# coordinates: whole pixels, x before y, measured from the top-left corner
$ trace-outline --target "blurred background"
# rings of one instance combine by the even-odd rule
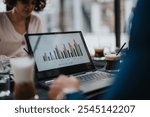
[[[94,48],[99,47],[106,47],[113,51],[116,47],[115,26],[115,0],[47,0],[47,4],[46,7],[43,12],[37,13],[34,14],[38,15],[41,19],[43,25],[44,31],[45,32],[68,31],[74,31],[78,30],[82,31],[90,53],[94,53]],[[120,9],[120,24],[121,22],[120,29],[121,33],[120,34],[120,45],[121,45],[125,42],[129,43],[128,42],[128,33],[129,23],[132,16],[132,11],[136,3],[136,0],[121,0],[119,1]],[[0,12],[5,11],[5,5],[2,0],[0,2]],[[126,44],[127,48],[128,44]]]

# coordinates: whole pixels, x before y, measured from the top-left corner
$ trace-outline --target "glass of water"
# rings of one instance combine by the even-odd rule
[[[10,94],[10,80],[9,75],[0,75],[0,99],[4,99],[5,96],[9,96]]]

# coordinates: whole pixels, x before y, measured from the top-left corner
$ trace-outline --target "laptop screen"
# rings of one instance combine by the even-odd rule
[[[36,65],[38,72],[42,72],[50,70],[64,71],[66,75],[69,68],[70,70],[70,68],[74,70],[74,72],[78,72],[84,70],[88,70],[92,68],[91,66],[93,66],[91,62],[91,59],[87,48],[85,43],[81,32],[79,31],[75,31],[77,32],[69,32],[45,33],[31,34],[27,34],[25,35],[27,42],[28,48],[30,52],[34,57]],[[80,66],[85,68],[80,68]],[[63,70],[67,70],[66,72]]]

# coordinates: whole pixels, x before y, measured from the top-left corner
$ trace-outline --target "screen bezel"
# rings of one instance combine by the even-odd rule
[[[68,32],[58,32],[42,33],[35,33],[25,34],[25,38],[26,40],[29,53],[30,56],[34,58],[34,56],[33,52],[31,48],[31,45],[29,39],[30,36],[41,35],[51,35],[64,34],[79,33],[81,37],[81,39],[83,43],[88,56],[90,62],[76,65],[64,67],[63,68],[51,69],[43,71],[38,71],[38,69],[35,61],[35,73],[37,78],[38,76],[38,80],[44,80],[56,77],[61,74],[69,75],[71,74],[75,74],[81,72],[85,72],[95,70],[95,67],[93,63],[89,52],[85,42],[84,39],[84,38],[81,31],[70,31]]]

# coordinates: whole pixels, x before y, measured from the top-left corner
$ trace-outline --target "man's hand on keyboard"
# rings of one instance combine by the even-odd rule
[[[80,89],[80,84],[79,80],[78,80],[73,76],[69,76],[69,77],[64,75],[60,75],[58,78],[53,81],[52,85],[50,85],[50,89],[49,90],[48,95],[50,99],[62,99],[64,96],[64,92],[67,91],[79,91]]]

